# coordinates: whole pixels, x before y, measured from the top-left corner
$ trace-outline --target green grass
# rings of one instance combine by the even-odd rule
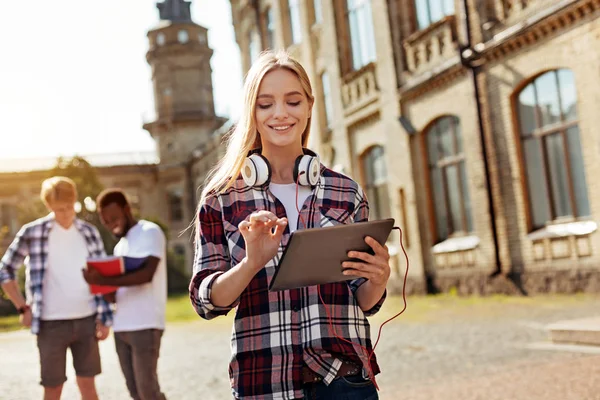
[[[174,295],[169,297],[167,302],[166,313],[166,322],[183,322],[187,321],[196,320],[200,318],[194,310],[189,297],[187,294],[183,294],[179,295]]]
[[[12,315],[14,316],[6,316],[0,317],[0,332],[5,332],[17,330],[22,328],[17,315]]]
[[[483,297],[474,296],[462,297],[455,294],[442,294],[433,296],[411,296],[407,298],[407,310],[393,322],[405,323],[434,321],[445,318],[492,317],[505,313],[514,312],[524,313],[532,309],[561,309],[587,302],[600,300],[599,295],[585,294],[561,295],[556,294],[525,297],[517,296],[495,295]],[[194,311],[187,294],[169,296],[166,311],[166,319],[168,323],[176,323],[194,321],[204,321]],[[402,296],[389,296],[380,312],[373,318],[373,322],[380,323],[401,311],[404,306]],[[18,316],[0,317],[0,332],[12,331],[22,329],[19,323]],[[234,313],[232,312],[225,318],[218,318],[209,322],[212,327],[220,326],[223,324],[230,325]]]
[[[166,310],[166,319],[168,323],[179,322],[183,322],[195,320],[199,320],[200,318],[194,311],[187,294],[182,294],[180,295],[173,295],[168,298]],[[7,316],[0,317],[0,332],[7,332],[22,329],[17,315]]]

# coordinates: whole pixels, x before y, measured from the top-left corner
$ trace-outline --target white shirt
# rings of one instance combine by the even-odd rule
[[[286,211],[290,233],[296,230],[299,216],[298,209],[301,209],[305,201],[312,192],[312,191],[309,187],[300,185],[298,187],[298,198],[296,201],[296,183],[282,184],[270,183],[270,190],[280,201],[283,205]]]
[[[41,320],[52,320],[75,319],[89,317],[95,313],[95,302],[88,285],[83,278],[82,269],[85,268],[88,252],[85,240],[73,223],[67,230],[59,224],[55,223],[49,233],[48,240],[48,260],[43,280],[43,304],[41,316]]]
[[[151,282],[144,284],[119,288],[116,293],[116,311],[114,315],[113,328],[114,332],[133,331],[148,329],[165,329],[165,312],[167,297],[166,243],[165,237],[159,226],[149,221],[141,220],[127,232],[125,237],[121,238],[115,247],[114,254],[118,256],[143,257],[153,256],[160,259],[155,273]]]

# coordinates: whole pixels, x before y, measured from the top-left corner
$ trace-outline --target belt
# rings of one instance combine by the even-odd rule
[[[336,378],[341,377],[358,375],[361,372],[362,368],[356,364],[352,362],[348,361],[343,361],[337,373]],[[303,365],[302,369],[303,383],[312,383],[321,382],[324,378],[318,374],[305,365]]]

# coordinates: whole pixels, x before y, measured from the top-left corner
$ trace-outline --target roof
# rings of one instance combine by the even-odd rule
[[[148,151],[146,152],[131,152],[111,153],[97,154],[79,155],[87,160],[93,167],[106,167],[130,165],[155,165],[159,163],[159,158],[155,151]],[[40,157],[36,158],[0,158],[0,173],[16,172],[43,171],[52,169],[56,164],[58,157]]]

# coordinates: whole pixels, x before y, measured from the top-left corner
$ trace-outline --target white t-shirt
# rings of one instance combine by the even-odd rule
[[[85,268],[88,252],[85,239],[73,223],[67,230],[55,222],[48,235],[48,258],[43,280],[43,303],[41,320],[50,320],[75,319],[91,316],[96,312],[94,298],[90,291],[89,286],[83,278],[82,269]]]
[[[270,183],[270,190],[282,203],[286,211],[290,232],[296,231],[297,227],[299,214],[297,208],[301,209],[305,201],[312,192],[310,188],[306,186],[299,185],[298,190],[298,198],[296,204],[296,183],[282,184]]]
[[[149,221],[141,220],[130,229],[125,237],[121,238],[115,247],[114,252],[116,256],[144,257],[153,256],[160,259],[152,281],[148,283],[134,286],[120,287],[116,293],[116,311],[114,315],[113,329],[115,332],[132,331],[147,329],[165,329],[165,310],[167,298],[166,242],[165,236],[159,226]]]

